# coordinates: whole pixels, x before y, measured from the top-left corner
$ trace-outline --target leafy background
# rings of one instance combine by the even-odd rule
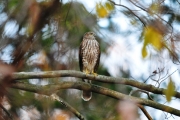
[[[167,88],[165,92],[166,96],[151,95],[154,100],[163,103],[176,106],[177,100],[172,99],[175,90],[179,90],[179,48],[179,28],[180,16],[178,11],[180,4],[175,0],[136,1],[138,0],[120,1],[97,1],[86,2],[82,1],[56,1],[54,5],[52,0],[47,1],[45,0],[25,0],[21,1],[17,0],[1,0],[0,3],[0,52],[1,68],[0,72],[3,74],[14,71],[18,72],[23,71],[32,71],[63,70],[79,70],[78,63],[78,48],[84,33],[88,31],[92,31],[96,33],[101,47],[101,62],[98,70],[98,74],[109,76],[132,78],[150,84]],[[31,119],[63,119],[68,118],[75,119],[77,118],[59,103],[54,102],[37,94],[27,92],[14,89],[7,89],[5,97],[1,100],[3,104],[8,109],[15,119],[29,119],[23,115],[27,115]],[[118,107],[120,103],[116,100],[109,97],[93,93],[92,101],[84,102],[80,97],[81,92],[77,90],[71,89],[69,90],[60,90],[57,94],[82,113],[87,119],[96,120],[106,119],[109,120],[117,120],[120,116]],[[59,78],[57,79],[31,79],[26,80],[27,83],[44,85],[57,82],[60,80],[78,80],[71,78]],[[99,85],[127,94],[134,89],[128,86],[107,84],[96,82],[93,83]],[[153,110],[148,108],[151,114],[155,119],[172,117],[171,115],[165,114],[161,111],[159,116]],[[3,68],[4,64],[12,66],[5,73]],[[138,93],[133,96],[148,98],[145,95]],[[134,114],[141,116],[139,112]],[[5,115],[3,119],[9,119]]]

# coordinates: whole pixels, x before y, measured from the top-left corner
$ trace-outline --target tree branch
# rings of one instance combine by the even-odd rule
[[[148,119],[149,120],[154,120],[152,118],[143,106],[138,104],[137,106],[139,107]]]
[[[54,71],[36,72],[25,72],[13,73],[12,78],[15,80],[29,79],[38,78],[48,78],[65,77],[74,77],[86,79],[93,80],[106,83],[119,84],[129,85],[140,89],[148,91],[153,93],[158,94],[164,95],[165,88],[158,88],[152,85],[139,82],[132,79],[126,78],[118,78],[106,76],[101,75],[95,76],[91,75],[87,75],[82,72],[73,70],[60,70],[58,71]],[[175,91],[174,97],[179,98],[180,98],[180,92]]]
[[[133,96],[131,95],[137,92],[141,92],[147,94],[148,98],[153,101],[152,97],[150,96],[149,92],[142,90],[138,89],[136,90],[132,90],[129,95]]]
[[[50,96],[52,99],[59,102],[67,108],[74,114],[77,116],[75,117],[77,117],[81,120],[85,120],[83,116],[74,108],[66,102],[61,98],[55,94],[54,94]]]
[[[115,2],[111,0],[107,0],[109,1],[113,4],[117,6],[120,6],[125,8],[129,11],[136,17],[139,19],[144,26],[145,28],[146,26],[146,22],[137,15],[129,8],[123,5],[115,3]]]
[[[8,116],[11,120],[13,120],[13,116],[8,112],[9,111],[5,109],[7,108],[4,108],[2,104],[0,104],[0,108],[2,108],[2,109]]]
[[[153,101],[141,98],[138,98],[122,94],[118,92],[102,87],[95,85],[82,82],[78,82],[70,81],[72,82],[66,81],[60,81],[59,83],[46,85],[45,86],[39,85],[33,85],[25,83],[19,82],[13,83],[11,87],[14,88],[23,90],[27,91],[41,94],[48,95],[54,94],[56,92],[61,89],[65,89],[72,88],[82,90],[87,90],[102,94],[108,96],[109,96],[116,99],[124,100],[132,102],[136,104],[139,104],[148,106],[164,111],[175,115],[180,116],[180,110],[174,108],[158,103],[157,103]]]

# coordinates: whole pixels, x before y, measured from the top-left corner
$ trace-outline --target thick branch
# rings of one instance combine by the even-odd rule
[[[153,93],[158,94],[164,95],[164,88],[158,88],[152,85],[150,85],[136,81],[131,79],[125,78],[118,78],[105,76],[101,75],[95,76],[91,75],[87,75],[81,72],[73,70],[62,70],[58,71],[54,71],[38,72],[24,72],[14,73],[13,75],[13,79],[18,80],[26,79],[39,78],[48,78],[65,77],[74,77],[87,79],[91,80],[95,80],[101,82],[108,83],[119,84],[123,84],[128,85],[139,88],[140,89],[148,91]],[[180,92],[175,91],[175,93],[174,97],[180,98]]]
[[[10,87],[14,88],[28,91],[37,93],[46,95],[50,95],[56,92],[61,89],[66,89],[71,88],[83,90],[89,90],[98,93],[108,96],[112,97],[113,98],[123,100],[127,100],[136,104],[139,104],[148,106],[164,111],[175,115],[180,116],[180,110],[174,108],[161,104],[157,103],[153,101],[141,98],[138,98],[122,94],[118,92],[102,87],[95,85],[82,82],[72,82],[62,81],[57,84],[52,84],[43,86],[39,85],[32,85],[19,82],[12,84],[12,86]]]

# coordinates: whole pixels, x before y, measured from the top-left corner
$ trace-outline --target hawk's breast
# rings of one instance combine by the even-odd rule
[[[93,72],[95,66],[97,62],[99,53],[99,43],[95,40],[87,40],[83,42],[82,47],[82,58],[83,70],[87,69],[89,72]]]

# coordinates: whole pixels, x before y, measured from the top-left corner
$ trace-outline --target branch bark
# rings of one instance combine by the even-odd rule
[[[126,78],[118,78],[106,76],[101,75],[95,76],[91,75],[87,75],[82,72],[73,70],[60,70],[58,71],[54,71],[36,72],[24,72],[14,73],[12,76],[13,79],[16,80],[28,79],[39,78],[48,78],[65,77],[74,77],[86,79],[93,80],[106,83],[119,84],[129,85],[137,88],[151,92],[155,94],[165,95],[164,94],[165,89],[163,88],[158,88],[152,85],[139,82],[132,79]],[[174,97],[179,98],[180,98],[180,92],[175,91]]]
[[[40,94],[49,95],[53,94],[59,90],[61,89],[65,89],[72,88],[82,90],[89,90],[98,93],[108,96],[109,96],[116,99],[124,100],[132,102],[136,104],[139,104],[148,106],[164,111],[175,115],[180,116],[180,110],[164,105],[153,101],[141,98],[138,98],[122,94],[118,92],[102,87],[95,85],[82,82],[78,82],[70,81],[72,82],[66,81],[61,81],[57,84],[51,84],[43,86],[39,85],[33,85],[25,83],[19,82],[13,83],[11,87],[14,88],[23,90]]]
[[[76,118],[77,117],[81,120],[85,120],[84,116],[83,116],[74,108],[66,102],[61,98],[55,94],[54,94],[50,96],[52,99],[59,102],[72,112],[75,116],[76,114]]]
[[[138,106],[142,111],[148,119],[149,120],[154,120],[152,118],[143,106],[138,104]]]
[[[2,110],[6,113],[10,120],[14,120],[13,117],[6,108],[3,108],[5,107],[1,104],[0,103],[0,108],[2,108]]]

